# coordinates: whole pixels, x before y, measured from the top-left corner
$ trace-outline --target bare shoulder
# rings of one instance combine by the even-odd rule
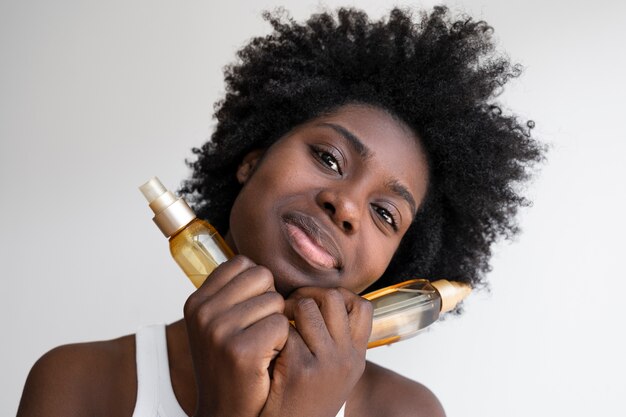
[[[77,416],[82,415],[125,415],[106,411],[119,411],[130,404],[132,412],[136,390],[135,352],[134,335],[130,335],[111,340],[63,345],[49,351],[36,361],[27,377],[18,411],[18,417],[49,415]],[[110,398],[117,398],[115,402],[110,402]]]
[[[417,417],[445,417],[445,413],[441,404],[435,395],[424,385],[403,376],[373,363],[367,362],[366,368],[362,377],[355,389],[354,393],[349,399],[346,412],[347,416],[375,416],[402,417],[406,416]]]

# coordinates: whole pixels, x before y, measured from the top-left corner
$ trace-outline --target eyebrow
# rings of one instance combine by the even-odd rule
[[[356,153],[363,159],[368,159],[372,156],[372,152],[359,138],[349,131],[343,127],[339,125],[332,123],[324,122],[317,125],[331,128],[344,137]]]
[[[413,216],[415,216],[417,211],[417,205],[412,195],[405,186],[401,184],[396,180],[392,180],[386,184],[389,189],[394,193],[400,197],[407,201],[411,209]]]
[[[329,127],[341,135],[362,159],[369,159],[374,153],[355,135],[343,127],[333,123],[324,122],[318,124],[318,126]],[[412,195],[405,186],[396,180],[392,180],[386,183],[386,188],[404,200],[408,203],[414,216],[417,211],[417,205]]]

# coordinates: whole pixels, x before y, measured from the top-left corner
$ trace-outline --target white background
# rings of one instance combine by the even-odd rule
[[[210,136],[212,104],[223,95],[222,67],[233,60],[235,51],[253,36],[267,33],[270,26],[259,17],[262,10],[283,4],[300,20],[320,8],[312,1],[226,1],[71,1],[0,0],[0,311],[2,322],[0,365],[0,416],[14,416],[28,370],[40,355],[59,344],[111,338],[134,332],[142,324],[173,321],[182,316],[182,305],[192,288],[168,254],[167,243],[155,226],[137,186],[156,174],[172,189],[189,173],[183,161]],[[512,82],[502,100],[519,114],[537,121],[536,135],[552,145],[548,161],[527,191],[535,206],[519,213],[523,232],[514,243],[504,242],[496,248],[490,279],[493,291],[470,297],[464,316],[439,323],[429,332],[394,346],[370,351],[370,359],[421,382],[434,391],[451,417],[626,415],[624,308],[624,183],[626,179],[624,130],[626,3],[606,0],[590,2],[475,1],[449,5],[493,24],[499,45],[526,68],[524,77]],[[354,3],[379,19],[393,4],[378,0]],[[333,8],[341,2],[329,1],[324,4]]]

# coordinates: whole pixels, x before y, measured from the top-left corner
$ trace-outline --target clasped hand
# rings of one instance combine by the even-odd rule
[[[248,258],[239,255],[218,267],[198,290],[189,297],[184,308],[185,319],[193,362],[198,398],[195,416],[228,417],[274,417],[281,416],[334,417],[364,372],[367,341],[371,330],[372,308],[370,302],[343,288],[336,289],[307,287],[298,289],[285,300],[275,289],[272,273],[266,268],[255,264]]]

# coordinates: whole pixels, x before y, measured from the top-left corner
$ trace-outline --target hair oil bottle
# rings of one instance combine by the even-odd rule
[[[363,296],[372,302],[374,308],[372,330],[368,343],[368,348],[386,345],[415,336],[418,332],[435,322],[441,314],[451,310],[471,292],[471,288],[468,284],[444,280],[431,281],[424,279],[413,279],[372,292]],[[139,187],[155,215],[153,220],[169,241],[170,251],[174,259],[196,287],[200,287],[209,274],[220,264],[232,257],[233,253],[216,230],[207,222],[197,218],[193,211],[182,198],[178,198],[164,187],[156,176]]]
[[[471,288],[468,284],[442,279],[431,282],[425,279],[414,279],[374,291],[363,296],[373,303],[373,318],[372,331],[368,343],[368,348],[386,345],[415,336],[418,332],[434,323],[441,314],[452,310],[466,297],[471,293]]]
[[[232,251],[212,225],[205,221],[198,218],[183,198],[178,198],[164,187],[157,177],[154,177],[139,187],[155,215],[153,221],[169,241],[170,252],[175,260],[187,276],[198,289],[209,274],[219,265],[233,256]]]

